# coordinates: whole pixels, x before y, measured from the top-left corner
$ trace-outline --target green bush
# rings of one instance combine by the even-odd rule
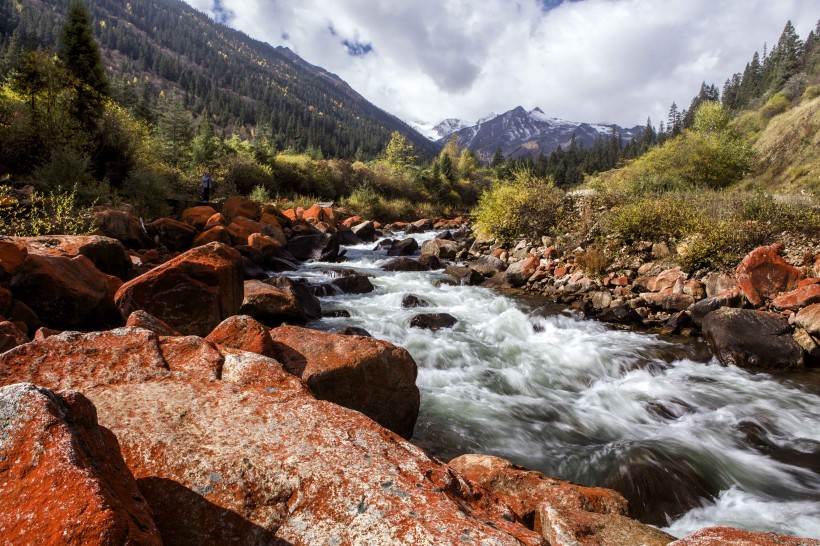
[[[249,199],[256,202],[260,204],[265,204],[271,202],[271,196],[268,190],[263,185],[255,186],[249,195]]]
[[[77,197],[78,192],[76,185],[69,191],[59,186],[46,193],[33,192],[28,204],[19,203],[13,196],[9,196],[6,192],[0,190],[0,197],[5,197],[4,201],[11,204],[0,209],[0,234],[10,236],[36,236],[61,234],[72,235],[88,235],[92,230],[92,224],[90,208],[79,205]]]
[[[519,237],[535,240],[544,235],[550,234],[560,221],[563,211],[563,192],[555,187],[551,180],[538,178],[527,171],[517,171],[512,181],[497,181],[489,190],[484,192],[479,199],[478,205],[474,212],[477,227],[483,234],[494,237],[502,244],[509,244]]]
[[[656,241],[661,240],[671,240],[680,238],[691,232],[698,222],[700,212],[696,208],[686,194],[655,197],[649,197],[624,204],[611,212],[607,221],[608,229],[622,240],[629,243],[644,240]]]
[[[154,219],[169,214],[167,200],[170,184],[166,175],[153,171],[141,170],[130,173],[122,188],[121,192],[134,207],[138,215],[147,219]]]
[[[777,115],[782,114],[790,108],[791,104],[788,98],[782,93],[777,93],[769,99],[760,111],[763,121],[767,122]]]

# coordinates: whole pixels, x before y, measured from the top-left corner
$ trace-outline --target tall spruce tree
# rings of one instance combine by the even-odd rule
[[[98,45],[93,36],[91,25],[90,14],[81,0],[72,0],[65,23],[62,29],[58,58],[69,76],[69,82],[75,93],[73,113],[77,120],[86,123],[92,122],[100,116],[105,98],[110,97],[110,86],[102,62]]]

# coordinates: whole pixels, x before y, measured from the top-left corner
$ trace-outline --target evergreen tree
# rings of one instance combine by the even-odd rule
[[[60,48],[58,52],[59,58],[67,73],[75,93],[73,112],[77,120],[86,123],[92,122],[101,115],[104,99],[110,96],[110,87],[102,62],[98,46],[93,36],[89,13],[81,0],[72,0],[65,23],[62,29]]]
[[[500,146],[498,146],[495,152],[491,162],[491,167],[496,168],[500,167],[504,162],[504,156]]]
[[[163,156],[166,161],[176,166],[184,162],[187,156],[191,139],[192,122],[190,113],[185,108],[182,102],[173,93],[165,97],[159,106],[160,110],[157,125],[157,133],[163,145]]]
[[[800,71],[803,54],[803,45],[794,28],[790,20],[788,21],[776,45],[773,49],[770,62],[771,68],[766,80],[767,87],[774,91],[780,90],[790,78]]]
[[[192,142],[192,161],[194,165],[201,165],[213,160],[216,154],[218,143],[214,133],[213,127],[210,121],[210,117],[207,113],[203,113],[198,123],[197,133]]]

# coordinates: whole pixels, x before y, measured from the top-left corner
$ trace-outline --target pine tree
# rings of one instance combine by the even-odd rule
[[[163,157],[170,163],[176,166],[183,162],[187,155],[191,138],[192,121],[190,113],[186,110],[183,103],[172,93],[170,96],[166,96],[160,105],[160,111],[157,124],[157,132],[163,145]]]
[[[204,164],[214,159],[217,149],[217,140],[214,133],[213,127],[210,121],[210,116],[204,112],[199,121],[197,133],[192,142],[192,161],[194,165],[199,165]]]
[[[771,69],[767,76],[766,82],[767,88],[773,91],[777,91],[781,89],[789,79],[800,71],[803,54],[803,45],[790,20],[788,21],[775,47],[773,48],[770,61]]]
[[[498,146],[495,152],[491,162],[491,167],[496,168],[500,167],[504,162],[504,156],[502,150],[500,146]]]
[[[674,136],[679,134],[682,128],[681,126],[681,116],[677,106],[675,102],[673,102],[670,108],[667,119],[667,136]]]
[[[104,100],[110,96],[110,86],[102,62],[98,46],[93,36],[89,13],[81,0],[72,0],[64,26],[62,27],[60,48],[58,52],[59,59],[67,73],[75,93],[73,108],[73,114],[78,121],[85,123],[93,122],[101,113]]]

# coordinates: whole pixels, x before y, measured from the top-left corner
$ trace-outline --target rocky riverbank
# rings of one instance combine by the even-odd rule
[[[300,327],[324,314],[318,296],[339,291],[364,293],[374,288],[365,276],[339,268],[329,285],[309,284],[274,272],[294,271],[303,260],[344,261],[344,245],[376,240],[379,231],[398,234],[434,228],[452,231],[417,248],[408,238],[382,243],[395,258],[386,268],[417,270],[443,267],[460,282],[535,286],[559,273],[538,248],[519,257],[476,243],[463,219],[384,226],[322,207],[285,211],[232,197],[218,211],[208,205],[186,209],[180,219],[163,218],[145,226],[124,209],[97,213],[98,236],[0,239],[0,467],[0,536],[5,543],[166,544],[655,544],[815,544],[819,541],[713,527],[681,540],[630,519],[626,500],[614,490],[579,486],[529,471],[492,456],[465,455],[445,464],[409,443],[419,408],[416,364],[405,349],[361,335],[339,335]],[[640,293],[667,296],[689,281],[678,276],[670,286]],[[446,319],[419,314],[423,327],[447,327]],[[468,268],[446,263],[467,258],[482,256]],[[656,287],[671,273],[654,275]]]

